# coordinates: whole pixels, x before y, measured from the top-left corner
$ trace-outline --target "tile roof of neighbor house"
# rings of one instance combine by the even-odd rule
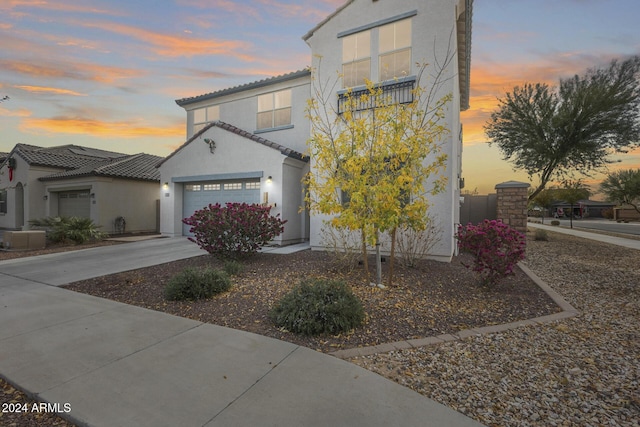
[[[175,101],[181,107],[193,103],[213,99],[247,90],[254,89],[302,77],[310,76],[311,72],[309,68],[268,78],[229,88],[227,88],[213,92],[197,96],[179,99]]]
[[[47,181],[71,178],[85,176],[98,176],[137,180],[156,181],[160,181],[160,175],[156,165],[163,159],[161,157],[143,153],[116,158],[97,161],[80,168],[54,174],[39,178],[42,181]]]
[[[177,149],[156,165],[159,167],[166,161],[192,142],[204,134],[205,132],[213,127],[217,127],[263,145],[280,151],[283,155],[305,162],[309,162],[309,156],[305,155],[301,153],[271,141],[227,123],[220,121],[216,121],[206,126],[194,135]]]
[[[42,147],[25,144],[17,144],[10,154],[14,154],[19,156],[25,160],[29,165],[45,166],[64,169],[64,170],[79,168],[91,163],[101,160],[126,156],[126,154],[96,149],[74,145],[68,145],[52,147]]]
[[[31,166],[43,166],[62,170],[39,179],[48,180],[70,178],[81,176],[107,176],[128,179],[159,181],[160,177],[155,165],[163,158],[146,154],[129,155],[121,153],[74,145],[67,145],[52,147],[42,147],[26,144],[17,144],[7,157],[15,155],[20,157]]]

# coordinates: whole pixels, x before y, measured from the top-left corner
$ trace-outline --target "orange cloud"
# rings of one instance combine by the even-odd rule
[[[78,22],[79,25],[91,28],[96,28],[134,38],[146,43],[152,46],[152,50],[159,56],[172,58],[179,57],[188,57],[204,55],[225,55],[248,61],[253,59],[250,55],[241,53],[241,51],[249,49],[251,45],[247,42],[231,40],[226,40],[202,39],[190,37],[186,34],[175,35],[156,32],[132,26],[110,22]]]
[[[10,109],[2,108],[0,106],[0,117],[27,117],[31,116],[31,112],[29,110],[23,109],[19,109],[14,111],[8,110]]]
[[[123,15],[122,13],[117,12],[104,9],[99,9],[92,7],[79,4],[66,3],[62,1],[51,2],[43,0],[3,0],[0,4],[0,10],[12,10],[18,8],[32,8],[68,12],[78,12],[96,14],[104,14],[116,16]]]
[[[60,95],[83,96],[89,96],[86,94],[84,94],[70,90],[64,89],[36,86],[18,85],[14,87],[30,92],[35,93],[48,93]]]
[[[5,60],[0,60],[0,70],[4,70],[39,78],[63,78],[77,80],[94,81],[102,83],[110,84],[122,79],[139,77],[145,74],[142,70],[86,63],[62,63],[41,61],[37,64],[29,62]]]
[[[60,116],[57,117],[41,119],[37,118],[28,118],[22,121],[20,125],[20,131],[28,133],[37,133],[72,134],[89,135],[95,137],[120,138],[151,137],[184,137],[184,126],[181,124],[163,127],[141,125],[134,122],[125,121],[113,122],[101,121],[89,118],[79,117],[70,117]]]

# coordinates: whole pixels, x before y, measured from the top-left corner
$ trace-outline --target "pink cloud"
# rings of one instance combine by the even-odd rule
[[[131,37],[151,45],[151,50],[159,56],[172,58],[179,57],[188,57],[204,55],[226,55],[238,58],[242,60],[249,60],[252,58],[247,54],[241,52],[250,49],[250,43],[244,41],[207,39],[191,37],[186,34],[176,35],[152,31],[132,26],[110,22],[78,22],[79,25],[91,28],[97,28],[114,33]]]
[[[21,131],[26,133],[63,134],[89,135],[93,137],[116,138],[161,137],[183,137],[184,133],[184,126],[180,124],[168,126],[155,126],[142,124],[132,121],[104,121],[91,118],[76,116],[58,116],[50,118],[25,118],[21,123],[19,127]]]
[[[13,87],[26,91],[34,93],[44,93],[60,95],[81,96],[87,96],[87,94],[83,94],[75,91],[64,89],[50,87],[46,87],[25,85],[17,85]]]

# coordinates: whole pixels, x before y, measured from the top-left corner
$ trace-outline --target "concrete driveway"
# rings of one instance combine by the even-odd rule
[[[81,425],[98,426],[370,426],[482,426],[465,416],[369,371],[331,356],[289,343],[73,292],[57,287],[65,283],[199,255],[204,253],[184,237],[146,241],[0,262],[0,376],[39,399],[63,408],[62,415]]]

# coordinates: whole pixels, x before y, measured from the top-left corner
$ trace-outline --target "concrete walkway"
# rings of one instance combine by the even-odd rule
[[[640,240],[630,239],[602,234],[594,232],[585,231],[585,229],[580,230],[555,226],[543,225],[538,223],[528,222],[527,226],[531,228],[536,228],[545,230],[550,232],[554,232],[571,235],[582,238],[589,239],[633,249],[640,250]]]
[[[62,415],[80,425],[101,426],[373,426],[392,425],[415,426],[482,426],[465,416],[369,371],[336,358],[296,345],[253,334],[199,322],[61,289],[57,286],[79,280],[199,255],[204,253],[185,238],[166,238],[0,262],[0,375],[34,397],[70,410]]]

